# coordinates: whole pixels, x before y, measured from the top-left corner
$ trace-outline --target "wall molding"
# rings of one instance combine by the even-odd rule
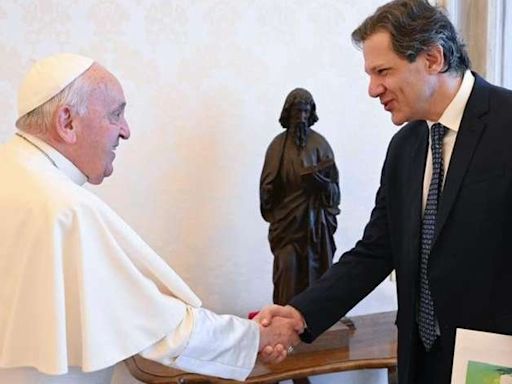
[[[489,4],[487,22],[487,29],[488,33],[487,40],[487,79],[494,84],[503,85],[504,65],[505,67],[504,55],[505,24],[505,0],[489,0]]]
[[[512,45],[512,18],[510,4],[507,9],[507,0],[435,0],[435,4],[441,6],[446,9],[451,20],[461,35],[467,45],[473,68],[491,82],[495,84],[512,87],[512,75],[508,75],[506,68],[512,67],[512,52],[506,47]]]

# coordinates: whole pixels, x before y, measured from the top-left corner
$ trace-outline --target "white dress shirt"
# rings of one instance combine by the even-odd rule
[[[470,70],[467,70],[464,75],[460,86],[455,96],[441,116],[438,122],[448,128],[443,140],[443,144],[442,151],[444,172],[443,185],[447,174],[455,142],[465,108],[473,87],[475,79]],[[431,133],[430,128],[436,122],[427,121],[429,129],[429,144],[424,175],[422,208],[425,209],[430,184],[432,177],[432,161],[431,138]]]

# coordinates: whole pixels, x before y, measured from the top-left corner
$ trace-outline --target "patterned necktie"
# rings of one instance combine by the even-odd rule
[[[443,170],[442,143],[446,128],[441,123],[435,123],[431,129],[432,169],[432,177],[429,189],[425,210],[423,216],[421,231],[420,280],[419,305],[418,317],[419,333],[426,350],[429,351],[437,338],[436,325],[433,302],[429,285],[427,270],[428,266],[428,260],[434,236],[439,199],[441,192],[443,180]]]

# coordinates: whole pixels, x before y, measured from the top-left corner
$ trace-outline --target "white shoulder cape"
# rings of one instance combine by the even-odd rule
[[[187,304],[197,307],[201,305],[199,299],[175,272],[120,218],[96,196],[75,183],[63,172],[53,165],[43,153],[18,136],[0,148],[0,299],[0,367],[34,367],[46,374],[62,374],[67,372],[69,366],[81,367],[84,372],[102,369],[133,355],[161,339],[182,321]]]

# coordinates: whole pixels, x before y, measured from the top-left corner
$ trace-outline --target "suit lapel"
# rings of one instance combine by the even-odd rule
[[[489,84],[477,75],[475,74],[475,83],[470,97],[466,106],[465,110],[457,136],[450,162],[439,206],[434,244],[445,223],[456,199],[465,175],[474,153],[485,127],[485,123],[480,119],[483,114],[487,112],[489,103]]]

